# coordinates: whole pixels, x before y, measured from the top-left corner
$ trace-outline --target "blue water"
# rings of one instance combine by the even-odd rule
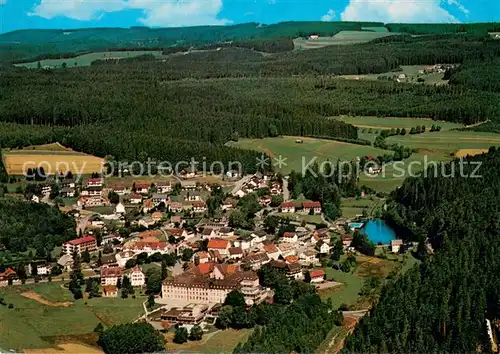
[[[394,231],[391,227],[387,225],[385,221],[381,219],[373,219],[366,222],[364,226],[361,230],[361,232],[367,235],[367,236],[375,245],[380,244],[386,245],[390,243],[391,240],[396,239],[396,235]]]

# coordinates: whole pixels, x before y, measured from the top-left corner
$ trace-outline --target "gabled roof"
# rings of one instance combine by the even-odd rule
[[[283,235],[284,238],[292,238],[296,236],[297,235],[293,232],[285,232]]]
[[[314,270],[309,272],[311,278],[325,277],[323,276],[325,276],[325,272],[323,270],[319,269],[320,270]]]
[[[95,241],[95,238],[92,236],[88,236],[84,237],[72,240],[67,242],[67,244],[71,244],[72,246],[76,246],[85,243]]]
[[[241,247],[230,247],[228,250],[230,255],[239,255],[243,254],[243,251]]]
[[[224,249],[228,248],[229,244],[229,242],[228,240],[216,239],[210,239],[208,243],[208,248],[211,249]]]
[[[295,206],[293,202],[284,202],[281,204],[281,208],[291,208]]]
[[[202,274],[208,274],[212,272],[216,264],[215,262],[205,262],[207,263],[202,263],[197,266],[198,271]]]
[[[302,204],[304,208],[319,208],[321,207],[321,203],[318,201],[314,201],[312,202],[303,202],[303,204]]]
[[[134,193],[135,194],[131,194],[129,197],[129,199],[141,199],[142,201],[142,196],[139,195]]]
[[[273,253],[278,252],[278,249],[276,245],[271,243],[272,244],[268,244],[264,245],[264,249],[266,252],[267,253]]]

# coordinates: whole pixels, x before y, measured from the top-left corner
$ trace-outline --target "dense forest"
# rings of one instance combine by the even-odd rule
[[[391,32],[399,32],[412,34],[416,35],[435,34],[462,33],[480,33],[482,34],[490,32],[500,32],[500,23],[432,23],[424,24],[426,23],[419,24],[397,23],[384,25]]]
[[[51,250],[56,246],[75,237],[75,223],[74,219],[60,212],[58,209],[45,204],[28,203],[14,198],[5,197],[0,199],[0,246],[4,247],[12,252],[24,252],[29,248],[47,250]]]
[[[370,43],[352,45],[330,46],[310,50],[261,55],[256,44],[250,45],[245,48],[226,48],[210,51],[194,51],[188,54],[171,56],[161,60],[152,60],[142,66],[151,70],[155,68],[164,72],[165,77],[171,80],[185,78],[257,77],[269,76],[278,77],[298,75],[354,75],[386,72],[397,69],[402,65],[422,65],[442,63],[464,63],[476,60],[482,61],[495,58],[500,55],[500,42],[483,35],[440,35],[419,37],[401,36],[391,36],[376,40]],[[269,46],[271,42],[260,42],[261,47]],[[109,63],[109,70],[117,70],[110,67],[116,63]],[[257,39],[252,43],[260,43]],[[125,60],[122,65],[128,65]],[[205,65],[206,60],[211,65]]]
[[[496,59],[482,62],[475,62],[464,65],[449,73],[449,83],[452,85],[462,85],[474,89],[487,91],[500,92],[500,58],[494,58]]]
[[[422,240],[427,237],[434,250],[433,256],[421,251],[423,262],[385,288],[379,302],[359,324],[354,333],[346,342],[344,352],[476,352],[480,345],[482,353],[490,351],[490,345],[486,330],[486,319],[494,320],[500,318],[500,259],[498,255],[500,251],[499,223],[500,209],[498,202],[500,195],[500,152],[492,148],[488,154],[466,160],[471,164],[463,166],[464,178],[460,176],[459,167],[455,165],[455,177],[434,176],[433,170],[425,177],[407,179],[401,188],[393,192],[386,217],[406,229],[406,237]],[[473,162],[482,163],[477,173],[481,178],[471,178],[476,168]],[[445,165],[444,174],[450,175],[455,162]]]

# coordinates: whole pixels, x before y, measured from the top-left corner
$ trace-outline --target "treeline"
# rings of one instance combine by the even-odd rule
[[[14,198],[6,197],[0,199],[0,244],[8,250],[15,252],[25,252],[30,248],[46,250],[50,250],[75,237],[75,223],[74,219],[60,212],[58,209],[45,204],[28,203]]]
[[[279,39],[260,40],[260,39],[233,41],[222,43],[217,43],[208,45],[203,48],[205,49],[212,49],[233,47],[240,48],[245,48],[260,52],[273,53],[288,52],[294,50],[293,38],[277,38]]]
[[[459,166],[455,166],[455,173],[452,177],[453,164],[457,164],[459,160],[439,167],[437,177],[432,168],[427,177],[411,178],[406,180],[402,187],[393,192],[386,217],[406,231],[401,234],[406,238],[420,241],[416,254],[424,261],[421,265],[412,269],[384,288],[378,304],[360,322],[352,335],[346,341],[344,353],[375,352],[476,352],[478,348],[485,352],[491,351],[491,345],[487,334],[486,319],[495,320],[500,319],[500,278],[497,274],[500,270],[500,245],[498,217],[500,210],[498,199],[500,192],[500,153],[492,147],[487,155],[466,159],[469,164],[463,166],[463,177],[460,176]],[[428,239],[434,250],[434,256],[428,255],[424,239]],[[471,163],[482,163],[475,178],[473,174],[477,166]]]
[[[464,33],[472,34],[477,33],[500,32],[500,23],[491,23],[445,23],[437,24],[439,23],[418,24],[398,23],[386,24],[385,27],[389,29],[390,32],[395,32],[408,33],[417,35],[434,34]]]
[[[497,92],[500,92],[500,58],[495,58],[495,59],[482,62],[469,63],[459,67],[450,73],[449,74],[449,83],[452,85],[463,85],[473,89]]]
[[[392,36],[369,43],[344,46],[331,46],[310,50],[289,52],[263,56],[253,51],[237,51],[233,48],[224,48],[219,51],[195,52],[180,56],[172,56],[161,62],[145,64],[150,67],[159,66],[167,75],[168,79],[195,78],[207,78],[264,76],[323,75],[354,75],[382,73],[397,69],[402,65],[432,65],[440,63],[464,63],[472,61],[481,61],[493,59],[500,55],[500,42],[485,38],[484,36],[455,36],[436,36],[436,38],[424,38],[405,36]],[[210,66],[206,65],[205,61],[211,61]]]

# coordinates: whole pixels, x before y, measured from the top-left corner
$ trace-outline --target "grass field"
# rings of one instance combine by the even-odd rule
[[[369,216],[372,210],[380,203],[380,199],[370,199],[366,198],[362,199],[350,198],[343,198],[342,201],[341,208],[342,212],[342,216],[351,219],[358,215],[361,215],[365,209]]]
[[[285,137],[258,139],[241,139],[237,142],[228,143],[228,145],[246,149],[250,149],[260,151],[268,154],[276,158],[280,156],[287,159],[284,166],[279,170],[284,173],[288,173],[293,170],[298,171],[302,171],[302,161],[306,166],[316,156],[319,163],[328,159],[333,162],[337,160],[346,161],[352,160],[353,158],[365,155],[383,155],[386,151],[368,146],[340,142],[332,140],[285,136]],[[300,139],[304,142],[300,144],[296,143],[296,139]]]
[[[347,45],[352,44],[365,43],[375,39],[384,37],[395,34],[384,31],[374,31],[372,27],[369,31],[341,31],[332,37],[321,37],[317,39],[312,39],[298,38],[294,39],[294,43],[295,49],[312,49],[319,48],[331,45]]]
[[[74,151],[59,144],[49,144],[47,145],[33,146],[21,149],[5,150],[2,155],[5,167],[9,175],[23,175],[28,168],[43,167],[46,174],[54,174],[57,172],[66,172],[70,170],[75,174],[89,174],[102,171],[104,160],[100,158]]]
[[[48,59],[40,61],[40,67],[62,68],[64,63],[66,63],[66,68],[90,66],[93,61],[104,59],[116,59],[131,58],[143,55],[151,55],[159,57],[162,56],[162,51],[112,51],[108,52],[98,52],[80,55],[74,58],[56,59]],[[30,69],[34,69],[38,68],[38,60],[33,62],[15,64],[15,66],[28,68]]]
[[[27,292],[33,292],[40,295],[45,299],[52,302],[73,302],[70,292],[62,287],[62,283],[57,282],[5,288],[0,290],[0,296],[4,297],[6,303],[12,303],[15,308],[9,309],[5,306],[0,306],[0,349],[13,349],[17,351],[24,349],[50,348],[67,337],[73,337],[73,341],[78,342],[78,338],[88,336],[100,321],[106,326],[133,321],[143,312],[142,303],[147,299],[138,295],[136,299],[130,298],[126,299],[116,298],[98,298],[76,301],[69,307],[54,307],[42,304],[34,300],[21,296],[20,293]]]

